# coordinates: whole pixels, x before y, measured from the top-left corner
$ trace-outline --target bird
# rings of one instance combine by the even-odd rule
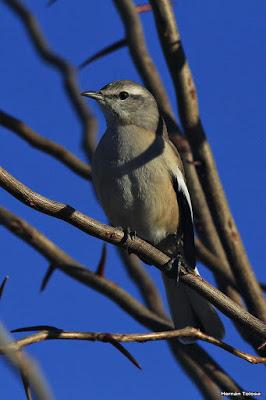
[[[190,195],[186,183],[183,165],[179,154],[176,148],[169,139],[166,126],[154,96],[145,87],[130,80],[117,80],[106,85],[98,91],[86,91],[80,94],[97,101],[103,112],[106,122],[106,129],[97,146],[92,159],[92,178],[96,193],[106,215],[113,226],[122,227],[126,230],[134,233],[168,255],[176,266],[176,261],[182,259],[187,267],[199,274],[196,265],[193,220],[193,213]],[[176,329],[181,329],[188,326],[198,328],[209,335],[221,339],[224,335],[224,327],[214,307],[203,297],[194,290],[181,282],[162,272],[163,280],[172,319]],[[194,343],[194,338],[183,338],[181,343]]]

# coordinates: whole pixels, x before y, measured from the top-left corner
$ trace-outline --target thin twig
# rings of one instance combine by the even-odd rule
[[[85,332],[57,330],[50,329],[48,330],[39,332],[18,340],[9,345],[20,349],[31,344],[53,339],[96,341],[113,343],[112,341],[127,343],[135,342],[142,343],[150,341],[167,340],[178,338],[190,338],[199,339],[219,347],[228,352],[253,364],[266,363],[266,357],[261,357],[249,354],[240,350],[239,350],[228,344],[204,333],[198,329],[191,327],[187,327],[183,329],[158,332],[135,334],[129,333],[118,334],[120,333],[107,333]],[[35,330],[33,326],[27,330]],[[23,328],[24,333],[28,328]]]
[[[50,140],[45,138],[37,133],[28,126],[23,122],[13,117],[0,109],[0,125],[1,125],[14,132],[32,146],[50,155],[71,169],[71,170],[87,180],[91,180],[91,169],[89,165],[81,160],[77,157],[67,150],[62,146]]]
[[[46,214],[65,221],[88,234],[121,247],[126,246],[133,252],[149,262],[163,272],[165,272],[170,258],[166,255],[148,243],[138,237],[134,238],[128,237],[125,244],[125,236],[123,231],[98,222],[76,210],[70,206],[50,200],[41,195],[34,192],[17,180],[1,167],[0,170],[0,185],[7,191],[20,201],[32,208]],[[263,322],[252,315],[235,303],[220,291],[186,268],[182,267],[180,270],[180,280],[189,286],[194,289],[212,303],[230,318],[234,319],[256,336],[259,335],[261,340],[266,339],[266,326]]]

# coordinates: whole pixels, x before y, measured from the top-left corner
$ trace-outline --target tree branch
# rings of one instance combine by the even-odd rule
[[[91,180],[91,169],[89,165],[81,160],[77,157],[67,150],[62,146],[50,140],[45,138],[37,133],[28,126],[23,122],[13,117],[0,109],[0,125],[1,125],[15,133],[33,147],[46,153],[50,155],[68,167],[74,172],[80,176],[88,180]]]
[[[167,264],[170,259],[169,257],[145,241],[137,237],[132,239],[128,237],[125,244],[125,233],[119,229],[100,223],[76,210],[70,206],[50,200],[32,191],[9,174],[2,168],[0,168],[0,186],[26,205],[41,212],[65,221],[83,231],[93,236],[119,246],[125,246],[135,253],[155,266],[165,273]],[[210,301],[219,309],[229,317],[239,322],[245,328],[255,335],[260,337],[260,340],[266,340],[266,325],[255,317],[239,306],[218,290],[209,284],[190,270],[183,267],[180,272],[180,280],[195,290]]]
[[[66,331],[59,329],[46,329],[39,332],[18,340],[10,344],[9,346],[18,350],[26,346],[48,340],[74,340],[97,341],[110,343],[114,340],[118,342],[129,343],[133,342],[142,343],[153,341],[168,340],[179,338],[192,338],[201,340],[214,345],[228,352],[253,364],[266,363],[266,357],[261,357],[249,354],[240,350],[239,350],[228,344],[204,333],[198,329],[191,327],[187,327],[183,329],[166,331],[161,332],[141,333],[130,334],[126,333],[121,334],[119,333],[104,333],[71,331]],[[22,332],[39,330],[39,327],[31,327],[27,328],[17,329],[13,332]],[[0,349],[0,354],[2,353],[3,349]]]

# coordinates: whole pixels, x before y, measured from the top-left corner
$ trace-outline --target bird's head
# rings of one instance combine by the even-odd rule
[[[144,87],[134,82],[127,80],[121,80],[110,83],[102,88],[98,92],[90,91],[86,91],[80,94],[84,96],[93,98],[99,103],[104,113],[108,126],[117,126],[118,124],[125,125],[136,125],[140,127],[152,130],[156,130],[159,118],[159,113],[157,104],[152,94]]]

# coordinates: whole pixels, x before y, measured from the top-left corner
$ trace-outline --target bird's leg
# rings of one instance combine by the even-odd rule
[[[136,237],[136,231],[133,231],[128,227],[124,228],[120,228],[122,229],[124,233],[124,237],[123,237],[121,242],[122,246],[123,247],[128,250],[129,255],[130,254],[132,253],[128,247],[127,242],[129,238],[132,240],[134,240]]]
[[[176,257],[174,257],[168,261],[165,265],[165,273],[168,277],[173,279],[174,278],[177,283],[179,280],[180,269],[185,266],[185,262],[182,254],[180,253],[178,253]]]

